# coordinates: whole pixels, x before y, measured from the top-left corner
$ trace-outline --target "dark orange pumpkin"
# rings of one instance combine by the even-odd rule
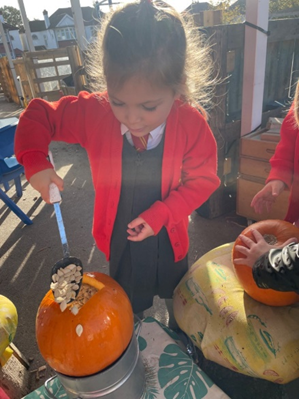
[[[68,304],[66,309],[62,312],[58,303],[54,302],[54,297],[51,290],[45,295],[38,309],[36,320],[36,336],[39,349],[46,362],[56,371],[69,376],[84,376],[96,373],[110,365],[120,357],[127,347],[132,337],[134,326],[134,316],[130,302],[125,292],[116,281],[107,275],[96,272],[84,274],[81,288],[87,285],[93,287],[95,294],[81,307],[76,315],[70,310],[74,303]],[[76,331],[78,325],[82,326],[83,330],[80,337]]]
[[[293,292],[281,292],[270,289],[262,289],[257,287],[252,275],[252,269],[245,265],[234,265],[236,275],[243,287],[246,293],[256,300],[267,305],[276,306],[286,306],[295,303],[299,301],[299,295]],[[276,245],[282,245],[287,240],[295,236],[299,240],[299,229],[290,223],[282,220],[264,220],[251,225],[243,230],[242,234],[254,240],[252,233],[252,229],[258,230],[263,235],[267,242]],[[245,256],[234,248],[237,245],[245,246],[239,237],[238,237],[234,245],[232,254],[233,264],[235,259],[244,257]]]

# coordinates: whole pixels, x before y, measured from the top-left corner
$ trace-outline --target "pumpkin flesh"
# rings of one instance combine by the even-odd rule
[[[263,289],[258,287],[253,279],[252,268],[245,265],[234,265],[234,259],[244,257],[244,255],[235,249],[236,245],[245,246],[238,236],[234,244],[232,254],[232,258],[236,275],[243,287],[246,293],[256,300],[267,305],[274,306],[285,306],[290,305],[299,301],[299,295],[293,292],[282,292],[270,289]],[[246,236],[254,240],[252,233],[252,229],[258,230],[263,235],[267,242],[275,245],[280,246],[287,240],[293,237],[297,238],[299,242],[299,229],[291,223],[280,220],[264,220],[253,224],[244,229],[241,234]]]
[[[66,375],[79,377],[94,374],[106,368],[119,358],[127,347],[132,337],[134,325],[132,307],[126,294],[116,281],[103,273],[88,273],[89,278],[95,279],[95,285],[99,290],[81,307],[76,315],[72,314],[70,305],[62,312],[58,303],[55,302],[53,294],[51,290],[45,295],[38,309],[36,321],[36,336],[40,352],[49,365],[56,371]],[[76,328],[79,324],[84,328],[80,337],[76,332]],[[83,277],[82,286],[86,284]],[[89,280],[89,284],[93,282]]]

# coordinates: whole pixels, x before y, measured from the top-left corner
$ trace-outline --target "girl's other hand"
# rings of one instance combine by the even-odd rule
[[[144,219],[138,217],[128,224],[128,227],[127,232],[129,235],[127,238],[128,240],[137,242],[146,239],[146,238],[154,235],[154,232],[152,228],[146,223]]]
[[[259,257],[260,257],[266,253],[271,249],[278,248],[282,248],[287,245],[293,242],[297,243],[297,238],[292,238],[288,240],[281,245],[280,246],[268,244],[263,237],[258,231],[253,229],[252,233],[255,239],[255,241],[250,238],[245,236],[241,234],[239,237],[242,241],[246,247],[240,245],[236,245],[235,249],[241,253],[246,256],[243,258],[236,258],[234,261],[235,264],[242,264],[247,266],[252,267]]]
[[[286,187],[285,183],[283,181],[279,180],[272,180],[266,184],[264,188],[257,193],[252,200],[251,205],[254,209],[257,214],[259,214],[263,213],[265,207],[267,212],[270,212],[273,204],[278,196],[283,192]]]
[[[50,204],[49,191],[49,187],[51,183],[55,183],[60,191],[63,191],[64,185],[63,181],[56,173],[51,167],[50,169],[46,169],[39,172],[33,175],[32,176],[29,181],[32,187],[40,193],[43,200],[48,203]]]

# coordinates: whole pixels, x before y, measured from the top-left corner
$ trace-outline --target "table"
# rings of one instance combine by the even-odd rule
[[[213,382],[193,361],[187,354],[184,346],[178,335],[153,318],[149,317],[142,321],[141,333],[138,339],[141,356],[148,374],[150,373],[150,385],[148,382],[142,399],[170,399],[177,398],[192,399],[196,396],[196,399],[230,399],[218,386],[216,386]],[[67,399],[66,393],[56,376],[51,382],[51,390],[53,395],[58,399]],[[42,386],[24,397],[24,399],[48,399],[49,397],[44,386]],[[149,381],[149,377],[146,375],[147,382]],[[168,372],[171,368],[172,372]]]

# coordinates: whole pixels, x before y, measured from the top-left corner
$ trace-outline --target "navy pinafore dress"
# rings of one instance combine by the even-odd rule
[[[156,201],[161,199],[161,176],[164,141],[164,135],[158,146],[153,149],[138,153],[135,148],[130,144],[125,136],[123,137],[124,143],[122,157],[122,185],[119,203],[111,241],[110,274],[125,290],[132,304],[134,313],[138,313],[147,309],[153,305],[153,296],[158,295],[162,298],[171,298],[174,289],[188,269],[188,261],[187,256],[182,260],[175,263],[173,251],[165,227],[162,228],[158,235],[149,237],[140,242],[132,242],[128,240],[127,225]]]

